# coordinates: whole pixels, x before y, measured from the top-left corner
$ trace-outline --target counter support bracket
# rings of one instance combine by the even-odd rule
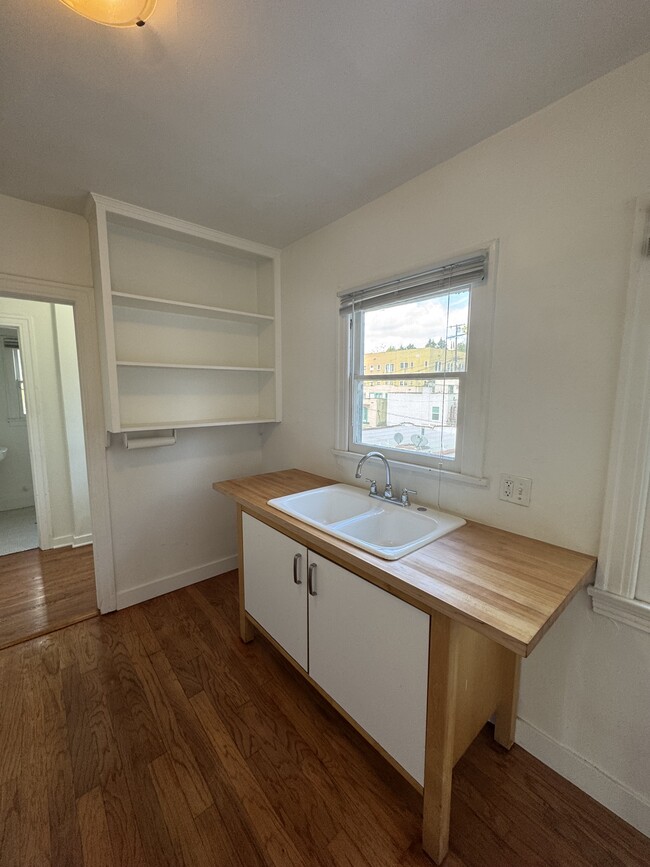
[[[499,744],[509,750],[514,744],[520,680],[521,657],[503,648],[502,679],[502,690],[500,699],[496,709],[495,728],[494,738]]]
[[[437,864],[441,863],[448,851],[456,708],[457,676],[459,654],[457,624],[442,614],[431,612],[429,651],[429,668],[423,816],[423,849]]]
[[[246,616],[245,605],[244,570],[243,534],[242,523],[242,507],[237,503],[237,524],[238,546],[238,565],[239,601],[239,616],[240,638],[245,643],[250,643],[256,634],[254,628]]]
[[[513,745],[518,694],[520,659],[514,652],[441,613],[432,611],[430,624],[429,665],[423,818],[423,849],[439,865],[448,851],[452,777],[453,768],[491,716],[496,715],[495,740],[508,749]]]

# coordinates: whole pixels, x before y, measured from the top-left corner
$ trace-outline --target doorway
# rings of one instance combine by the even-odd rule
[[[0,648],[98,614],[93,563],[92,531],[81,392],[73,307],[69,304],[1,297],[0,308]]]
[[[103,402],[100,360],[97,342],[97,319],[92,286],[74,285],[30,277],[0,273],[0,298],[11,298],[67,304],[73,308],[79,367],[83,421],[86,443],[88,481],[93,532],[93,563],[97,606],[102,614],[116,609],[116,588],[109,501],[108,478],[105,450],[107,444]]]

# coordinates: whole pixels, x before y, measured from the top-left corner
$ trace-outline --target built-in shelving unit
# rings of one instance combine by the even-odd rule
[[[128,204],[91,194],[88,214],[93,244],[93,264],[96,289],[107,431],[114,432],[144,431],[274,422],[280,420],[279,251]]]

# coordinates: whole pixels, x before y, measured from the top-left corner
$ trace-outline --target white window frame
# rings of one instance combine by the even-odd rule
[[[409,454],[382,446],[382,451],[391,462],[415,473],[439,475],[446,480],[486,487],[489,481],[483,474],[489,403],[489,387],[491,372],[494,310],[495,306],[498,242],[494,240],[464,251],[433,266],[415,266],[410,273],[436,267],[469,258],[479,249],[488,251],[488,268],[485,283],[472,291],[470,303],[470,334],[463,394],[458,407],[458,436],[456,444],[457,457],[453,464],[446,459],[442,466],[440,457],[421,454]],[[352,315],[341,316],[340,342],[338,427],[336,447],[333,451],[337,456],[356,460],[374,447],[354,443],[352,434],[353,406],[351,339]],[[385,280],[393,279],[395,275],[386,275]]]
[[[594,611],[650,633],[650,604],[637,598],[637,587],[646,520],[650,515],[650,349],[650,195],[637,201],[619,374],[598,566],[594,586],[589,588]]]

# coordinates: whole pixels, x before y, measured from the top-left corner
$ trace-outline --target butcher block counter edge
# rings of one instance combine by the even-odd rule
[[[297,469],[287,470],[215,482],[212,488],[230,497],[245,511],[332,561],[426,612],[439,612],[472,628],[521,656],[528,656],[580,588],[594,581],[596,557],[566,549],[470,521],[463,527],[398,560],[386,561],[335,538],[268,505],[270,499],[338,482]]]

